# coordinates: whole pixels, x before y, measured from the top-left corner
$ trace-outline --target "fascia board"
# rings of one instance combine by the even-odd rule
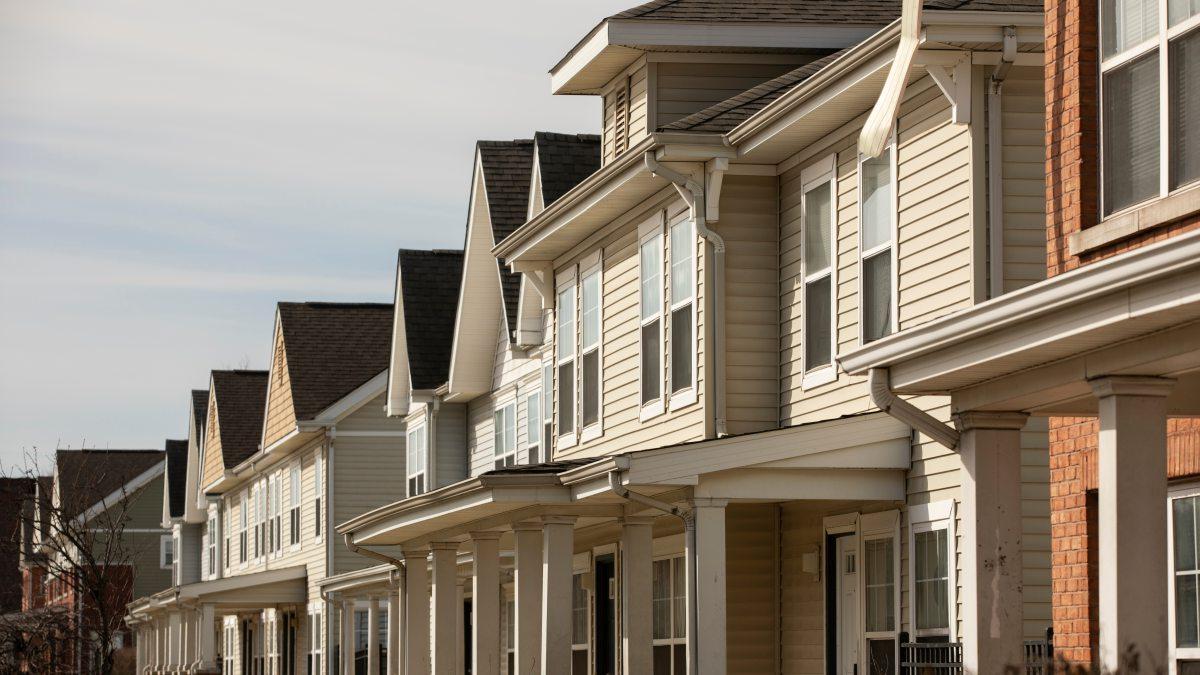
[[[386,403],[388,416],[393,417],[406,415],[411,400],[412,392],[407,345],[407,327],[404,313],[402,272],[398,253],[397,258],[394,291],[394,302],[393,329],[389,362]]]

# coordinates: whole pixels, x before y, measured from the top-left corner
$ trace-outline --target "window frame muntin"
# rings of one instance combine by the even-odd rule
[[[801,390],[808,390],[837,380],[836,362],[838,357],[837,317],[838,313],[837,295],[838,281],[838,199],[837,154],[833,153],[810,164],[801,171],[799,209],[801,224],[800,246],[801,290],[800,296],[802,333],[800,358],[802,375]],[[810,275],[807,268],[806,255],[807,224],[805,215],[807,193],[813,188],[828,180],[831,198],[830,211],[830,264],[827,272]],[[807,321],[807,288],[809,284],[823,279],[827,274],[830,280],[830,363],[810,369],[807,362],[808,337],[803,329]]]
[[[860,152],[856,166],[858,187],[857,209],[858,227],[857,234],[858,242],[857,279],[858,291],[858,328],[859,346],[869,345],[865,338],[865,322],[864,318],[865,306],[864,263],[869,259],[881,254],[886,250],[890,250],[890,316],[889,335],[899,332],[898,255],[899,226],[898,207],[898,147],[896,127],[894,124],[883,152],[889,153],[890,190],[889,227],[889,240],[884,244],[877,245],[869,249],[863,249],[863,210],[864,206],[863,189],[863,164],[872,159],[865,156]],[[836,233],[836,208],[835,210],[834,227]],[[834,237],[834,249],[836,252],[836,237]],[[835,303],[833,314],[837,313]],[[836,331],[836,317],[833,324]]]

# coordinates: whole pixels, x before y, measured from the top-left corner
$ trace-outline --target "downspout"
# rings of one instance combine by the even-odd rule
[[[1016,27],[1006,26],[1003,30],[1003,44],[1000,61],[994,68],[987,85],[988,198],[989,247],[990,251],[989,266],[989,297],[998,297],[1004,293],[1004,211],[1003,188],[1003,150],[1002,85],[1015,60],[1017,51]]]
[[[960,436],[958,431],[947,425],[898,396],[891,390],[889,369],[885,368],[871,368],[868,373],[868,384],[872,402],[882,411],[933,439],[942,445],[952,450],[957,450]]]
[[[690,510],[677,507],[671,504],[629,490],[621,483],[621,469],[608,472],[609,485],[614,494],[620,498],[675,516],[682,521],[685,535],[685,548],[688,558],[687,564],[691,572],[688,576],[687,597],[691,600],[688,604],[687,629],[688,675],[698,675],[699,671],[697,642],[695,638],[698,628],[697,577],[696,532],[694,516]]]
[[[714,325],[713,351],[714,373],[712,374],[715,400],[714,423],[717,437],[726,435],[725,364],[725,320],[720,315],[724,290],[726,245],[723,238],[708,227],[705,206],[705,192],[703,184],[687,176],[659,164],[655,158],[653,150],[644,153],[644,165],[651,174],[669,180],[682,197],[689,203],[697,232],[705,241],[712,244],[714,253],[713,316],[704,322]]]
[[[344,533],[344,542],[346,546],[352,553],[366,557],[372,558],[392,565],[398,569],[402,569],[404,564],[401,560],[376,551],[359,546],[353,543],[351,533]]]

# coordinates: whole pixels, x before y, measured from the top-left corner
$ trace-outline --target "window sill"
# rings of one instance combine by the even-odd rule
[[[664,405],[662,399],[659,399],[646,404],[641,407],[639,418],[641,422],[646,422],[664,413]]]
[[[689,387],[676,393],[672,393],[669,400],[669,410],[674,411],[695,404],[697,400],[697,395],[694,387]]]
[[[597,423],[583,429],[580,435],[580,442],[585,443],[597,439],[603,435],[603,428],[601,424]]]
[[[832,365],[804,374],[801,385],[802,390],[809,390],[832,382],[837,379],[837,371]]]
[[[1109,216],[1094,226],[1070,235],[1068,239],[1068,250],[1071,256],[1078,256],[1180,219],[1200,213],[1200,184],[1194,184],[1176,190],[1175,192]]]
[[[559,436],[556,445],[556,450],[570,448],[575,446],[577,442],[577,435],[573,432],[569,434]]]

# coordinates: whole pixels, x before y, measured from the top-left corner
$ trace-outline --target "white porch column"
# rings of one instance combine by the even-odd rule
[[[622,533],[621,537],[622,557],[621,573],[622,613],[622,652],[624,660],[623,673],[653,673],[652,555],[652,517],[627,517],[622,519]]]
[[[430,675],[430,611],[429,575],[427,566],[429,551],[425,549],[406,550],[402,551],[406,570],[405,599],[405,675]]]
[[[1126,376],[1102,378],[1091,382],[1099,403],[1098,487],[1099,621],[1099,666],[1108,673],[1129,670],[1122,656],[1132,654],[1144,668],[1164,667],[1167,662],[1167,576],[1157,570],[1167,570],[1167,521],[1163,514],[1167,499],[1166,398],[1175,382],[1164,378]]]
[[[352,598],[343,597],[340,606],[340,650],[341,674],[354,674],[354,659],[356,646],[354,642],[355,635],[354,626],[354,602]]]
[[[431,544],[432,556],[432,611],[433,615],[432,628],[432,671],[434,675],[456,675],[456,635],[462,616],[461,610],[457,604],[457,542],[436,542]]]
[[[196,637],[195,614],[194,609],[191,608],[183,610],[181,618],[181,653],[179,664],[181,670],[185,670],[195,662]]]
[[[514,556],[515,596],[515,633],[514,642],[516,675],[540,675],[541,637],[542,547],[542,529],[540,523],[524,522],[514,526],[515,551]]]
[[[500,675],[501,670],[500,647],[500,625],[499,532],[495,531],[470,532],[473,556],[472,599],[472,675]]]
[[[181,612],[177,609],[171,609],[168,615],[168,636],[166,665],[172,670],[177,669],[181,663],[181,648],[183,624]]]
[[[218,671],[218,666],[216,659],[216,635],[217,631],[215,609],[213,605],[209,603],[199,605],[198,616],[198,666],[200,671]]]
[[[375,596],[369,597],[367,625],[367,675],[380,675],[378,627],[380,618],[379,605],[379,598]]]
[[[573,538],[575,517],[546,516],[542,519],[543,539],[542,641],[542,653],[541,662],[543,675],[558,675],[571,672],[572,642],[572,586],[574,543]]]
[[[464,624],[465,622],[461,620],[456,623],[455,640],[455,665],[456,673],[467,673],[466,654],[466,642],[468,638]],[[466,590],[471,581],[470,577],[465,578],[459,578],[456,588],[456,607],[460,609],[465,607],[465,600],[467,596]]]
[[[961,432],[959,452],[963,468],[961,517],[962,549],[962,634],[964,671],[982,675],[1005,672],[1005,667],[1023,663],[1022,628],[1023,610],[1021,552],[1021,431],[1029,416],[1015,412],[969,412],[956,416],[956,424]]]
[[[695,533],[694,541],[695,555],[686,555],[689,583],[695,577],[696,598],[689,598],[689,611],[693,601],[697,607],[696,630],[688,633],[688,640],[695,640],[697,663],[689,664],[688,673],[695,675],[724,675],[727,669],[725,511],[727,500],[720,499],[698,498],[690,502],[694,521]],[[690,568],[693,560],[696,568]]]
[[[398,580],[389,583],[388,602],[388,656],[387,671],[388,675],[402,675],[401,666],[403,662],[401,658],[401,596],[403,590]]]

